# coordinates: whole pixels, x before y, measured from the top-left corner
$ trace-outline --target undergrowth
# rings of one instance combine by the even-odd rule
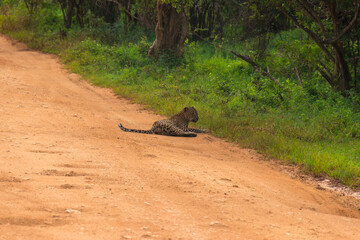
[[[152,34],[134,26],[130,31],[120,23],[110,26],[97,19],[96,27],[90,25],[82,29],[76,26],[67,32],[66,39],[60,39],[57,27],[62,21],[60,12],[48,7],[30,20],[23,7],[7,10],[0,17],[0,27],[2,32],[26,43],[33,48],[57,54],[71,71],[78,73],[96,85],[111,88],[118,94],[134,100],[161,114],[172,115],[185,106],[196,106],[200,115],[199,126],[210,129],[212,134],[239,143],[244,147],[253,148],[270,156],[301,165],[306,170],[316,175],[327,175],[355,188],[360,188],[360,95],[354,92],[349,93],[351,97],[345,98],[331,89],[316,71],[303,73],[301,87],[292,69],[296,65],[301,69],[301,63],[285,54],[287,48],[298,47],[298,31],[283,32],[281,38],[272,39],[267,55],[262,59],[274,72],[274,76],[281,81],[285,89],[280,89],[273,82],[257,73],[246,63],[223,51],[203,42],[186,42],[185,58],[175,58],[165,54],[156,61],[146,57],[146,53],[154,38]],[[316,56],[318,49],[306,44],[298,51],[306,56],[309,51]],[[240,51],[247,51],[245,44],[232,47]]]

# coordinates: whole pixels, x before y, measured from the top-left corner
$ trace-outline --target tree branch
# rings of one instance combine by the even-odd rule
[[[295,1],[299,3],[298,4],[302,5],[305,11],[313,20],[319,27],[323,33],[324,37],[326,37],[327,36],[326,31],[324,25],[323,25],[321,20],[317,15],[317,13],[313,10],[313,6],[311,6],[309,2],[306,0],[297,0]]]
[[[334,43],[336,42],[351,29],[356,22],[358,18],[360,10],[360,2],[357,0],[355,2],[356,7],[355,14],[353,18],[350,22],[336,38],[326,41],[326,43]]]
[[[298,80],[301,87],[303,87],[302,80],[300,76],[300,74],[297,67],[294,67],[295,72]]]
[[[104,1],[111,2],[117,4],[119,8],[123,10],[123,11],[134,19],[139,20],[140,20],[139,18],[132,14],[129,10],[124,7],[123,6],[119,1],[115,0],[106,0]],[[101,5],[100,0],[96,0],[97,4],[100,5]]]
[[[273,77],[272,76],[269,72],[269,71],[267,72],[261,69],[259,65],[254,62],[249,56],[242,55],[231,50],[230,51],[231,53],[236,56],[247,62],[257,71],[259,71],[262,75],[267,77],[273,81],[275,83],[281,88],[283,88],[283,87],[279,81]]]
[[[277,8],[287,17],[292,21],[293,21],[295,25],[302,29],[307,33],[308,33],[311,38],[313,39],[326,55],[332,62],[335,62],[335,58],[328,50],[324,44],[324,41],[318,38],[315,33],[306,27],[302,24],[294,17],[289,14],[282,6],[278,6]]]
[[[227,49],[223,47],[216,45],[213,43],[203,38],[195,32],[192,33],[197,36],[204,41],[215,47],[229,52],[247,62],[254,68],[254,70],[259,72],[264,76],[268,78],[278,85],[280,89],[284,89],[284,88],[278,80],[273,77],[272,76],[269,71],[269,69],[267,72],[261,69],[261,67],[257,64],[248,56],[242,55],[233,51],[234,50]],[[284,99],[280,92],[278,95],[279,95],[280,100],[284,101]]]
[[[327,74],[324,70],[317,66],[316,67],[317,69],[320,73],[330,85],[330,86],[334,88],[335,86],[334,81],[333,83],[332,77]]]

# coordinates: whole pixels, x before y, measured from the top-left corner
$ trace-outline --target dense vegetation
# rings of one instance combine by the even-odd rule
[[[160,113],[170,115],[187,105],[196,106],[200,115],[199,125],[210,129],[212,134],[238,142],[245,147],[254,148],[273,157],[302,165],[304,169],[321,176],[325,174],[353,187],[360,187],[360,80],[359,76],[360,36],[359,19],[352,23],[357,10],[355,1],[323,1],[338,3],[335,13],[322,1],[213,1],[187,1],[182,6],[182,1],[175,1],[174,7],[186,13],[189,20],[188,36],[181,56],[170,51],[163,51],[155,58],[147,57],[148,51],[155,38],[156,12],[156,1],[136,1],[2,0],[0,4],[0,31],[5,34],[25,42],[31,47],[47,52],[58,54],[69,69],[82,75],[96,85],[113,88],[115,92],[139,102]],[[319,24],[306,17],[306,7],[314,6],[314,2],[320,2],[312,13],[319,20]],[[304,5],[295,14],[292,4],[287,2],[297,2]],[[341,34],[341,41],[332,35],[334,28]],[[334,49],[342,47],[343,59]],[[326,18],[327,11],[336,19]],[[278,2],[288,3],[276,7]],[[320,39],[318,44],[312,35]],[[350,26],[346,33],[341,31]]]

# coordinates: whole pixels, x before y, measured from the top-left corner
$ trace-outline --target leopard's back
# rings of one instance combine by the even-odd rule
[[[187,132],[184,128],[175,122],[171,119],[163,119],[165,120],[160,120],[155,122],[151,130],[154,134],[164,135],[171,136],[188,136],[195,137],[196,135],[197,134]]]

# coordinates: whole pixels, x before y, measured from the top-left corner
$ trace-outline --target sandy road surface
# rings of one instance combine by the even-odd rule
[[[110,90],[94,87],[79,79],[76,75],[66,73],[55,57],[39,53],[0,37],[0,239],[210,239],[266,239],[270,240],[295,239],[333,239],[360,240],[360,211],[343,206],[335,194],[319,190],[291,178],[264,161],[260,161],[253,151],[238,148],[228,143],[205,134],[194,138],[178,138],[121,132],[117,126],[118,121],[132,128],[149,128],[152,122],[160,118],[125,100],[116,98]]]

